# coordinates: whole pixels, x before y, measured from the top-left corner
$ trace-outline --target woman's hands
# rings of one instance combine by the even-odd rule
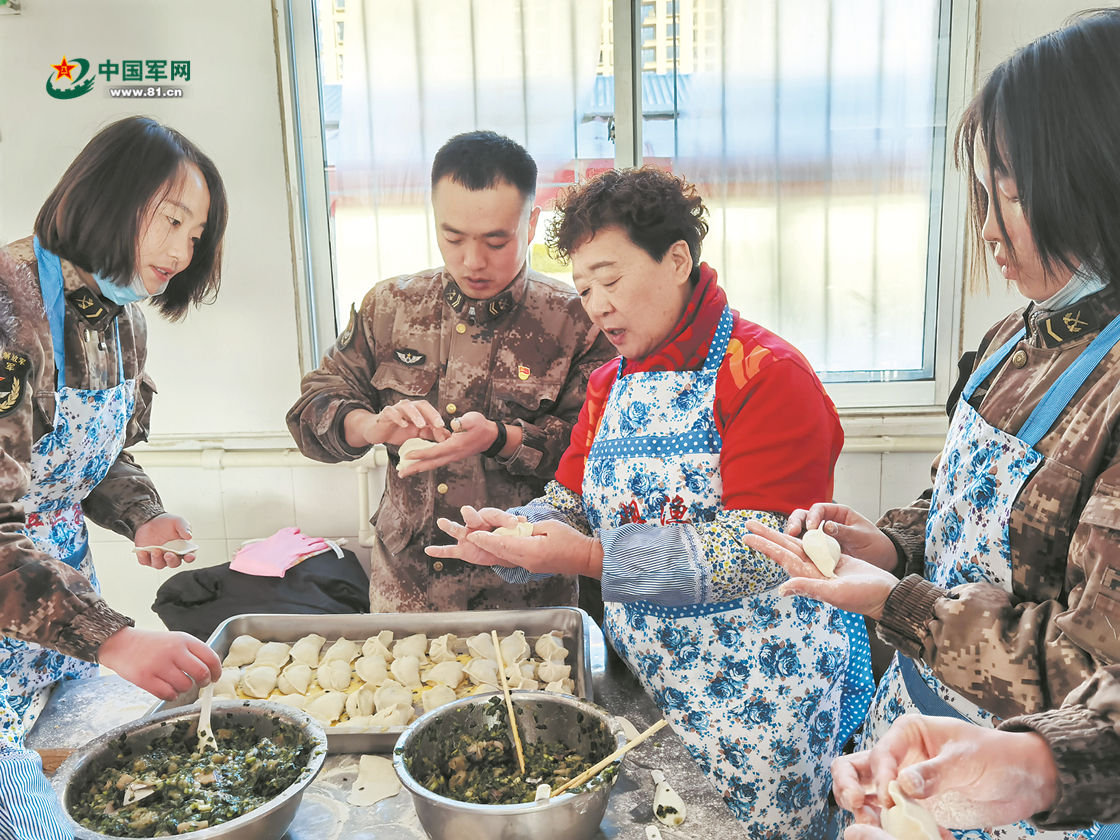
[[[191,536],[191,529],[186,519],[169,513],[161,513],[136,529],[134,541],[137,549],[163,545],[174,540],[189,540]],[[179,567],[183,562],[189,563],[194,561],[196,555],[192,553],[183,556],[170,552],[159,552],[137,551],[138,562],[142,565],[158,569]]]
[[[183,632],[149,631],[127,626],[113,634],[99,647],[98,661],[128,681],[164,700],[173,700],[180,694],[190,689],[193,683],[204,686],[221,677],[221,663],[214,651],[195,637]]]
[[[790,574],[791,579],[782,584],[779,591],[782,595],[804,595],[828,603],[841,609],[879,619],[887,598],[899,580],[892,574],[877,566],[843,553],[835,568],[836,578],[827,579],[804,553],[799,539],[776,531],[753,519],[746,524],[751,533],[742,540],[749,547],[758,551],[776,562]]]
[[[899,718],[872,750],[838,758],[832,764],[833,788],[837,803],[854,814],[858,824],[878,827],[882,805],[888,801],[887,784],[897,779],[903,793],[920,802],[944,828],[970,829],[1010,824],[1051,808],[1057,796],[1057,768],[1045,739],[1033,732],[1007,732],[984,728],[956,719],[907,714]],[[844,837],[870,839],[890,836],[877,829],[850,829]]]
[[[457,540],[456,545],[427,547],[425,551],[429,556],[455,558],[477,565],[521,567],[533,573],[576,574],[597,578],[602,576],[602,546],[598,540],[583,534],[565,523],[555,521],[535,522],[533,535],[523,537],[491,533],[497,527],[516,527],[517,523],[523,520],[497,508],[475,509],[469,505],[460,509],[464,519],[463,525],[441,517],[437,522],[439,528]]]
[[[808,510],[797,509],[790,515],[786,528],[786,533],[799,537],[806,531],[823,526],[825,532],[837,540],[843,553],[856,557],[888,571],[893,571],[897,565],[898,558],[895,544],[869,520],[849,507],[830,503],[817,503]]]

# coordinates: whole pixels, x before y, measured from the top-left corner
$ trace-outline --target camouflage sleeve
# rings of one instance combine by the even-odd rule
[[[1036,815],[1031,821],[1047,830],[1068,830],[1090,827],[1094,821],[1106,824],[1120,823],[1120,800],[1115,794],[1120,787],[1120,667],[1111,666],[1100,670],[1072,693],[1060,709],[1013,718],[1001,724],[1000,728],[1015,731],[1035,731],[1048,742],[1058,768],[1058,796],[1050,810]]]
[[[366,452],[368,448],[356,449],[346,444],[342,422],[349,411],[359,408],[376,412],[381,408],[377,392],[371,384],[376,366],[374,352],[374,335],[375,293],[372,289],[364,299],[360,313],[352,310],[349,324],[325,355],[319,367],[305,376],[301,384],[301,395],[287,415],[288,428],[301,452],[309,458],[328,463],[354,460]]]
[[[888,510],[877,523],[880,530],[893,541],[898,554],[899,566],[893,571],[901,577],[910,574],[922,574],[924,570],[925,550],[925,531],[932,493],[932,488],[923,493],[921,497],[905,507]]]
[[[553,480],[562,455],[569,445],[572,428],[578,417],[583,404],[589,377],[598,368],[619,354],[597,327],[591,327],[585,332],[555,406],[550,414],[538,416],[532,423],[521,420],[514,421],[523,429],[522,443],[507,459],[497,459],[512,475],[529,475],[548,480]]]

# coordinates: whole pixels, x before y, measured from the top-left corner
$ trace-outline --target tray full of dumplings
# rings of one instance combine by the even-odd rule
[[[550,690],[593,700],[587,613],[575,608],[559,607],[521,610],[406,614],[298,615],[249,614],[229,618],[216,629],[207,643],[223,661],[223,675],[215,686],[215,699],[266,699],[298,707],[324,724],[331,753],[390,752],[403,729],[420,715],[465,696],[502,691],[491,631],[497,631],[501,656],[510,690]],[[172,701],[155,705],[151,712],[196,702],[197,688]]]

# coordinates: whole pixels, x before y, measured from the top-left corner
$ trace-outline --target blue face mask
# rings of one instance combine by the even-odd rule
[[[93,276],[102,294],[111,301],[120,306],[144,300],[151,296],[147,290],[142,279],[137,273],[127,286],[118,285],[111,280],[96,272]],[[168,284],[164,282],[155,294],[158,295],[164,292]]]

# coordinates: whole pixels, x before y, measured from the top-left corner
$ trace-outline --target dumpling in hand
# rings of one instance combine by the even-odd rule
[[[288,664],[288,653],[292,650],[292,645],[287,645],[282,642],[266,642],[257,649],[257,654],[253,659],[253,665],[270,665],[278,671]]]
[[[389,647],[392,643],[392,639],[393,635],[392,631],[383,631],[376,636],[369,637],[363,645],[362,652],[364,656],[379,656],[387,662],[391,662],[394,657]]]
[[[488,659],[473,659],[463,670],[474,684],[495,687],[499,687],[499,676],[496,662]]]
[[[453,648],[459,638],[454,634],[448,633],[438,637],[431,642],[428,656],[434,663],[440,663],[457,658]]]
[[[341,715],[348,697],[344,692],[336,691],[326,691],[310,699],[305,705],[303,711],[328,726],[334,723]]]
[[[375,709],[375,690],[367,685],[348,695],[345,707],[348,715],[352,718],[371,715]]]
[[[224,667],[222,671],[222,675],[214,685],[214,698],[237,699],[236,691],[241,679],[241,673],[240,668],[228,668]]]
[[[568,652],[563,643],[562,639],[555,630],[539,637],[535,645],[535,652],[542,660],[549,661],[562,662],[566,657]]]
[[[426,682],[445,685],[453,689],[457,688],[461,683],[463,678],[463,666],[456,660],[449,660],[437,664],[426,672],[424,678]]]
[[[546,660],[539,665],[537,669],[537,676],[542,681],[548,683],[566,679],[570,676],[571,666],[562,664],[559,662]]]
[[[290,653],[291,657],[295,662],[304,664],[315,669],[319,664],[320,652],[326,641],[325,637],[313,633],[299,639],[292,647]]]
[[[242,674],[241,688],[244,693],[251,698],[264,699],[276,688],[278,679],[277,669],[270,665],[259,665],[245,668]]]
[[[388,680],[375,691],[375,707],[380,711],[399,705],[411,707],[412,703],[412,691],[393,680]]]
[[[473,659],[485,659],[496,661],[497,655],[495,651],[492,639],[489,633],[481,633],[467,639],[468,652]]]
[[[409,636],[396,642],[393,646],[393,654],[394,658],[400,658],[406,656],[415,656],[420,664],[427,664],[427,638],[425,634],[421,633]]]
[[[313,673],[311,668],[307,665],[302,663],[292,663],[285,667],[279,676],[277,683],[278,690],[286,694],[297,693],[305,696],[310,685]]]
[[[222,664],[228,667],[237,667],[249,664],[253,662],[259,649],[264,644],[261,640],[249,635],[241,635],[234,639]]]
[[[446,685],[438,685],[422,694],[422,703],[425,713],[432,711],[455,700],[456,696],[455,691]]]
[[[331,645],[323,656],[323,662],[342,661],[349,663],[360,655],[361,650],[357,644],[353,641],[341,638]]]
[[[499,644],[503,663],[507,665],[525,660],[530,655],[531,649],[525,637],[524,631],[518,630],[501,640]]]
[[[419,688],[422,684],[419,673],[419,661],[415,656],[407,655],[397,657],[391,664],[390,669],[394,678],[403,685],[412,689]]]
[[[348,660],[335,659],[337,660],[327,661],[317,669],[317,678],[320,686],[327,691],[343,691],[350,686],[351,679],[351,667]]]
[[[354,671],[363,682],[377,686],[383,683],[388,677],[388,673],[385,660],[378,655],[366,655],[356,660],[353,667]]]

